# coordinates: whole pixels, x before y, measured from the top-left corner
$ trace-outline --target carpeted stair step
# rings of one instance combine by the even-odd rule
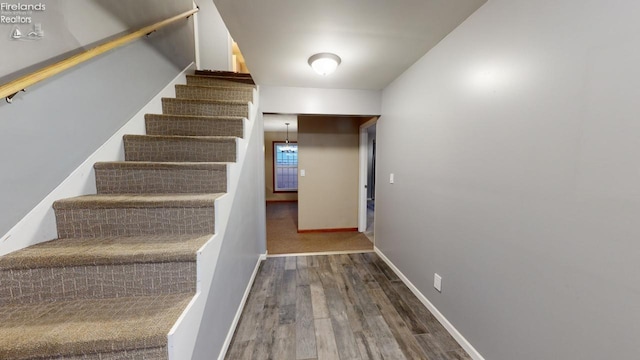
[[[137,195],[130,195],[88,195],[65,199],[54,202],[54,207],[59,238],[72,238],[122,236],[137,236],[167,234],[207,234],[214,233],[214,201],[223,194],[169,194]]]
[[[171,162],[234,162],[236,159],[236,137],[212,136],[208,137],[202,136],[193,137],[189,136],[162,136],[140,135],[125,135],[124,139],[125,161],[134,161]]]
[[[238,87],[243,87],[254,88],[255,86],[252,79],[239,79],[231,77],[226,77],[195,75],[186,75],[187,85],[213,86]]]
[[[223,80],[228,82],[232,82],[253,85],[251,86],[255,85],[255,83],[251,77],[224,74],[210,75],[206,75],[196,74],[193,76],[201,76],[210,78],[215,79]]]
[[[138,193],[142,194],[161,193],[221,193],[227,191],[227,163],[183,162],[146,162],[126,161],[124,162],[102,162],[94,164],[97,190],[98,194],[133,194]]]
[[[59,301],[79,299],[161,295],[183,293],[196,293],[196,260],[197,252],[213,234],[206,235],[163,235],[127,237],[80,238],[57,239],[25,248],[16,252],[0,257],[0,306],[19,303],[26,304],[48,301]]]
[[[181,115],[204,116],[223,116],[248,117],[248,103],[240,101],[216,100],[200,100],[186,99],[162,98],[162,105],[163,113],[169,115]]]
[[[145,114],[146,132],[149,135],[169,135],[192,136],[230,136],[243,137],[244,129],[244,121],[242,117],[216,116],[207,117],[202,116],[173,115]]]
[[[168,358],[167,335],[172,327],[193,297],[192,293],[152,296],[142,296],[105,299],[88,299],[52,302],[43,302],[35,304],[13,304],[0,307],[0,359],[25,360],[45,359],[92,360],[149,359],[160,360]]]
[[[249,73],[245,73],[229,71],[217,70],[195,70],[194,74],[196,75],[205,76],[217,76],[228,77],[247,78],[252,79],[252,75]]]
[[[229,100],[249,102],[253,102],[253,88],[247,87],[248,88],[238,87],[222,87],[187,85],[175,85],[176,94],[176,98],[185,99],[219,100]]]

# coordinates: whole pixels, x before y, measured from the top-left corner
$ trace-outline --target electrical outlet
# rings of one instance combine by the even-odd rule
[[[434,287],[438,292],[442,292],[442,278],[439,274],[435,273],[434,276]]]

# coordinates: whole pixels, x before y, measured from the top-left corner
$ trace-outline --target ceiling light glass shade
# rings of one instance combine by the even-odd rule
[[[330,53],[320,53],[314,55],[309,58],[308,63],[312,67],[314,71],[321,75],[326,76],[334,72],[337,68],[341,61],[340,57],[334,54]]]

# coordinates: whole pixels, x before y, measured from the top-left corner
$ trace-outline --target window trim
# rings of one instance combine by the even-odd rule
[[[273,193],[298,193],[298,190],[276,190],[276,152],[275,150],[276,144],[286,144],[286,141],[272,141],[272,175],[272,179]],[[290,144],[296,144],[297,146],[297,141],[289,141]]]

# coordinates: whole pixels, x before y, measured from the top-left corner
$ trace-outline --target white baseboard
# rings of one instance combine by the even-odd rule
[[[52,206],[53,202],[60,199],[95,193],[96,189],[93,166],[96,162],[105,161],[118,161],[124,159],[123,142],[123,134],[145,134],[144,115],[148,113],[162,113],[161,97],[173,97],[175,93],[174,84],[185,83],[185,73],[193,67],[193,62],[177,76],[157,95],[148,103],[99,148],[92,154],[61,183],[0,239],[0,256],[41,242],[57,238],[57,231],[54,212]]]
[[[469,355],[474,360],[485,360],[484,358],[463,336],[446,318],[419,290],[376,246],[374,249],[377,254],[396,274],[414,294],[436,318],[452,336]]]
[[[364,253],[370,253],[375,251],[373,250],[346,250],[344,251],[333,251],[319,252],[299,253],[277,254],[269,255],[265,256],[269,258],[276,257],[287,257],[306,256],[329,255],[353,254]]]
[[[258,272],[261,262],[267,259],[267,253],[265,252],[264,254],[260,254],[257,262],[255,266],[254,270],[241,301],[226,338],[219,355],[217,360],[224,360],[239,321],[250,293],[252,287]]]

